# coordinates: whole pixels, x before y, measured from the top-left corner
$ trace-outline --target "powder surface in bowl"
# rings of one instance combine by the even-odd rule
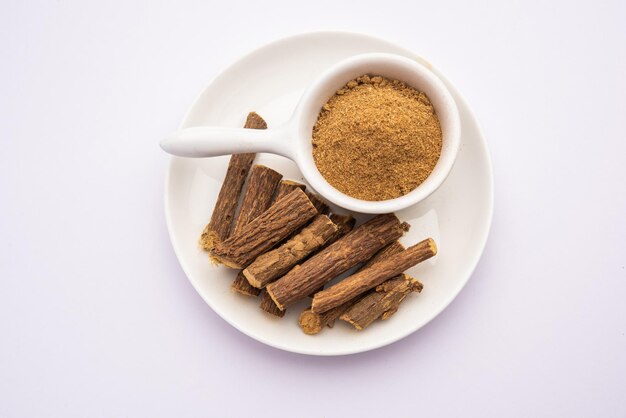
[[[433,107],[426,95],[400,81],[377,76],[363,75],[349,82],[335,93],[323,107],[313,129],[313,156],[317,167],[322,175],[333,187],[350,196],[367,201],[379,201],[399,197],[410,192],[425,180],[432,171],[440,156],[442,144],[442,133],[440,123]]]

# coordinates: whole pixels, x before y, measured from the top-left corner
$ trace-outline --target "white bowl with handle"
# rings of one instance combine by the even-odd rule
[[[418,203],[430,195],[444,182],[452,167],[459,150],[461,130],[459,113],[455,102],[444,83],[422,64],[402,56],[384,53],[367,53],[353,56],[338,63],[331,67],[312,83],[303,95],[290,120],[281,126],[264,130],[217,127],[192,127],[176,131],[161,141],[161,148],[171,154],[183,157],[204,158],[230,154],[266,152],[283,156],[294,161],[311,187],[329,201],[343,208],[357,212],[373,214],[395,212]],[[341,192],[328,183],[316,167],[312,152],[312,131],[322,107],[344,84],[364,74],[377,75],[402,81],[428,96],[440,121],[443,137],[441,155],[431,174],[415,189],[403,196],[381,201],[368,201],[355,198]]]

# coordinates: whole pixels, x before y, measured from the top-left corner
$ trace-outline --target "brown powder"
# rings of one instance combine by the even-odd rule
[[[427,96],[402,82],[378,76],[364,75],[349,82],[334,95],[323,107],[313,130],[313,157],[320,172],[329,183],[343,193],[362,200],[377,201],[395,198],[409,193],[425,180],[432,171],[440,155],[442,144],[442,131],[434,109]]]

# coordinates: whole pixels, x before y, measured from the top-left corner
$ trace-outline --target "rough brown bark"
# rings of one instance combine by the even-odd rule
[[[301,299],[343,272],[368,259],[381,248],[399,238],[408,228],[408,224],[401,223],[394,214],[383,214],[373,218],[319,252],[300,265],[295,266],[286,275],[267,286],[267,291],[277,305],[282,310]]]
[[[265,289],[258,289],[261,293],[261,301],[259,307],[264,311],[278,317],[282,317],[286,314],[286,310],[281,310],[275,303],[271,298]],[[315,292],[323,290],[323,286]],[[313,293],[309,297],[313,298]]]
[[[354,228],[356,221],[354,217],[350,215],[339,215],[334,213],[329,216],[331,220],[337,227],[337,231],[325,245],[326,246],[331,244],[348,233]]]
[[[377,286],[383,282],[393,277],[398,275],[407,269],[435,255],[437,251],[435,243],[432,239],[428,238],[400,253],[394,255],[359,272],[352,275],[331,287],[320,292],[314,296],[311,309],[313,312],[322,313],[340,305]]]
[[[247,224],[269,208],[272,202],[272,198],[282,177],[281,174],[265,166],[259,165],[255,165],[251,171],[246,189],[231,235],[238,233]],[[240,271],[231,285],[232,290],[246,296],[258,296],[259,290],[251,286]]]
[[[232,290],[246,296],[257,296],[260,294],[260,290],[252,286],[245,277],[242,272],[239,272],[231,286]],[[276,201],[283,197],[292,191],[298,188],[304,191],[306,186],[298,182],[287,180],[281,180],[276,189],[273,200]]]
[[[232,284],[231,289],[245,296],[257,296],[261,293],[260,289],[252,286],[245,277],[242,272],[239,272]],[[288,194],[298,188],[304,191],[306,187],[304,184],[289,180],[281,180],[276,189],[273,200],[275,202]],[[271,313],[276,309],[279,309],[272,303],[275,306],[274,310],[269,304],[266,308],[267,312]]]
[[[234,235],[240,232],[242,228],[264,212],[271,206],[273,195],[282,178],[281,174],[268,167],[261,165],[254,165],[251,170],[247,185],[237,218],[230,235]]]
[[[346,302],[343,304],[321,314],[312,312],[310,308],[303,311],[299,318],[299,324],[304,333],[311,335],[317,334],[326,326],[332,328],[336,319],[338,318],[347,310],[360,299],[360,296]],[[397,241],[395,241],[379,251],[366,263],[357,271],[360,271],[372,265],[404,250],[404,246]]]
[[[404,274],[386,281],[382,284],[376,287],[375,291],[370,293],[354,304],[341,315],[340,319],[352,324],[357,330],[362,330],[368,326],[378,318],[387,319],[397,311],[402,301],[412,292],[421,292],[423,285],[418,281]]]
[[[258,296],[260,293],[260,289],[252,286],[245,277],[242,272],[239,272],[231,286],[232,290],[246,296]],[[276,189],[273,200],[274,202],[285,196],[294,190],[298,188],[304,191],[306,187],[304,184],[289,180],[281,180]],[[273,313],[271,307],[267,307],[270,311],[267,312]]]
[[[337,231],[325,245],[324,243],[324,247],[329,245],[352,230],[355,224],[355,219],[349,215],[341,215],[331,214],[330,218],[337,227]],[[279,308],[264,289],[263,291],[263,300],[261,303],[260,307],[267,312],[282,317],[286,311]],[[314,294],[324,289],[323,285],[307,296],[313,298]],[[276,312],[281,312],[281,315],[276,314]]]
[[[245,296],[258,296],[260,293],[260,289],[251,286],[244,276],[242,271],[239,271],[236,277],[233,281],[231,285],[231,290]]]
[[[311,192],[306,192],[307,195],[312,203],[316,208],[319,214],[328,214],[330,210],[327,204],[317,195]]]
[[[262,295],[260,299],[260,303],[259,307],[264,311],[272,315],[279,317],[284,317],[286,311],[279,309],[271,298],[264,289]]]
[[[397,312],[401,303],[404,299],[404,298],[396,300],[397,302],[392,301],[392,307],[381,314],[380,318],[382,320],[387,320]],[[413,280],[411,292],[421,293],[424,287],[422,283],[411,277],[406,276]],[[377,286],[376,290],[382,287],[382,291],[387,291],[385,286],[387,282],[385,282],[381,285]]]
[[[226,174],[223,182],[209,223],[204,229],[200,238],[200,244],[202,248],[208,251],[213,248],[216,242],[224,240],[228,237],[235,215],[241,192],[246,178],[255,157],[253,153],[239,154],[231,156]],[[244,127],[251,129],[266,129],[267,126],[265,122],[257,113],[249,113]]]
[[[288,194],[297,188],[301,189],[302,191],[306,191],[306,185],[301,183],[290,180],[282,180],[279,184],[276,190],[276,193],[274,197],[274,201],[280,200],[280,199]]]
[[[302,190],[297,189],[278,201],[262,214],[245,226],[236,234],[224,241],[217,243],[211,253],[213,260],[233,268],[244,268],[248,265],[259,255],[272,248],[316,215],[318,212]]]
[[[338,229],[336,225],[325,215],[318,215],[314,220],[297,234],[277,248],[263,254],[256,258],[248,267],[243,270],[243,274],[251,285],[260,289],[262,288],[287,272],[295,265],[309,255],[323,246],[330,238],[334,236]]]
[[[399,254],[407,249],[399,241],[395,241],[380,250],[358,269],[357,272],[359,272],[376,264],[387,259],[396,254]]]

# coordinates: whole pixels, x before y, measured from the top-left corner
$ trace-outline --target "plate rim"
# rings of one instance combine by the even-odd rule
[[[176,157],[169,157],[164,184],[164,195],[165,217],[169,239],[178,262],[189,282],[200,297],[218,316],[246,336],[274,348],[289,352],[307,355],[328,357],[350,355],[375,350],[399,341],[414,333],[439,316],[456,298],[465,287],[473,275],[478,264],[482,258],[492,228],[494,208],[494,177],[492,160],[483,129],[473,110],[463,93],[442,74],[430,62],[402,44],[390,41],[386,39],[354,31],[328,30],[302,32],[261,44],[241,55],[220,71],[207,82],[189,106],[177,128],[182,129],[186,124],[192,112],[205,93],[223,73],[227,72],[249,56],[258,53],[263,50],[273,48],[283,43],[293,42],[299,38],[305,38],[319,36],[352,36],[389,45],[416,59],[426,63],[437,76],[442,78],[459,98],[476,125],[488,169],[488,222],[479,240],[480,250],[462,283],[445,301],[437,311],[426,321],[381,341],[363,348],[328,351],[321,352],[290,347],[259,336],[250,334],[233,322],[210,302],[196,286],[191,279],[189,271],[181,259],[181,251],[176,242],[173,231],[172,218],[169,205],[169,191],[171,180],[171,176]]]

